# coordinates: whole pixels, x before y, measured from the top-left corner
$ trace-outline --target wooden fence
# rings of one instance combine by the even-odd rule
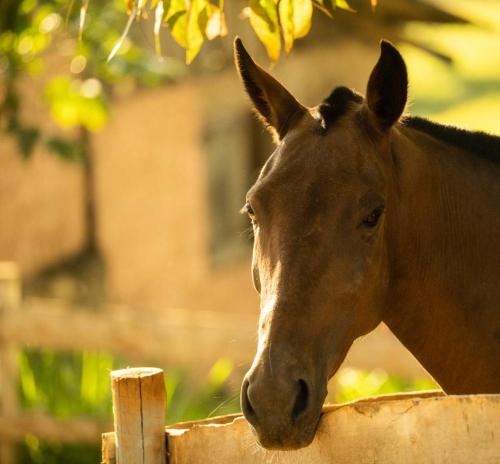
[[[500,420],[500,395],[445,396],[438,391],[377,397],[346,404],[325,406],[313,444],[303,450],[283,452],[263,450],[255,442],[249,424],[238,414],[164,427],[165,389],[161,369],[137,368],[112,372],[113,403],[115,432],[102,435],[102,464],[222,464],[299,463],[371,464],[377,462],[388,464],[415,463],[452,464],[498,464],[500,460],[500,440],[498,436]]]
[[[131,364],[149,362],[165,366],[193,365],[206,370],[220,357],[230,357],[242,371],[250,364],[256,345],[256,315],[197,310],[171,309],[160,311],[140,311],[123,305],[108,305],[104,308],[87,308],[54,299],[23,298],[17,267],[12,263],[0,263],[0,464],[13,464],[14,444],[29,434],[48,441],[65,442],[96,443],[102,431],[109,430],[109,424],[85,418],[60,420],[40,412],[26,412],[21,409],[17,397],[19,378],[16,354],[24,347],[71,351],[102,350],[121,355]],[[352,348],[346,364],[364,368],[384,367],[390,372],[408,376],[425,373],[400,344],[383,327]]]

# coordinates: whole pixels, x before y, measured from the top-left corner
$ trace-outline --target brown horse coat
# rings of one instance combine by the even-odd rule
[[[260,117],[275,134],[277,146],[248,195],[245,208],[254,226],[253,278],[261,297],[258,351],[242,387],[242,409],[264,447],[288,449],[306,446],[314,436],[329,378],[335,373],[354,340],[384,322],[448,393],[475,393],[500,392],[500,138],[435,124],[419,118],[402,117],[407,97],[407,74],[403,59],[391,43],[381,42],[381,55],[369,79],[365,98],[345,87],[337,88],[319,107],[305,108],[277,81],[255,64],[238,39],[235,54],[240,75]]]

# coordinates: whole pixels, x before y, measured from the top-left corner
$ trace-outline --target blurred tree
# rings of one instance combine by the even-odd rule
[[[63,0],[47,0],[40,2],[33,0],[1,0],[0,5],[0,77],[4,89],[0,97],[0,123],[2,128],[16,137],[21,155],[28,157],[37,141],[44,143],[48,149],[66,159],[83,159],[84,148],[79,137],[62,137],[57,134],[43,134],[39,128],[23,123],[20,113],[22,104],[21,77],[26,76],[33,78],[47,72],[44,68],[54,38],[67,49],[61,53],[72,56],[66,73],[51,77],[45,84],[44,98],[56,123],[63,128],[74,127],[92,131],[104,126],[108,117],[107,95],[112,86],[125,79],[144,85],[155,85],[165,80],[174,79],[181,68],[170,61],[158,61],[146,51],[136,46],[129,40],[121,40],[121,51],[112,64],[106,65],[106,59],[120,38],[117,31],[127,7],[121,2],[97,2],[81,10],[100,21],[90,21],[85,30],[85,40],[62,40],[77,36],[83,18],[77,10]]]

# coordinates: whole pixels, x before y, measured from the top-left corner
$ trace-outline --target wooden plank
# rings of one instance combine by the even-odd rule
[[[19,407],[17,394],[18,384],[18,370],[15,344],[0,333],[0,414],[5,415],[14,415],[19,411]],[[8,318],[11,314],[18,314],[21,302],[21,287],[18,267],[13,262],[0,262],[0,326],[4,326]],[[11,443],[2,439],[2,435],[0,433],[0,462],[4,464],[14,464],[16,460],[15,446]]]
[[[0,435],[2,439],[10,442],[23,441],[26,435],[32,435],[44,441],[62,443],[79,443],[96,444],[102,433],[111,428],[111,423],[99,421],[89,419],[75,418],[65,420],[54,418],[44,413],[27,413],[19,413],[14,416],[0,416]]]
[[[226,424],[202,425],[193,424],[187,429],[167,429],[169,458],[169,464],[199,464],[224,463],[255,464],[272,462],[287,463],[299,463],[372,464],[378,462],[386,464],[416,463],[469,464],[477,461],[483,464],[498,464],[500,460],[500,441],[498,437],[500,420],[500,395],[473,395],[421,398],[387,398],[376,401],[363,401],[327,407],[321,420],[315,440],[308,448],[292,452],[280,452],[263,450],[255,442],[249,424],[241,417],[232,418],[232,422]]]
[[[162,369],[152,368],[135,368],[112,371],[111,378],[113,398],[114,427],[116,435],[116,460],[118,464],[164,464],[166,459],[164,423],[166,400],[166,394],[163,373]]]

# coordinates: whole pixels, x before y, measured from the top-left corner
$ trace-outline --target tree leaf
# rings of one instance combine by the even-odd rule
[[[187,28],[187,38],[186,63],[190,64],[194,59],[200,50],[205,38],[205,32],[208,21],[208,0],[192,0],[188,11]]]
[[[321,11],[331,18],[333,17],[333,12],[335,8],[335,0],[314,0],[313,4],[316,7]]]
[[[184,48],[188,49],[187,34],[187,11],[186,0],[170,0],[166,6],[165,4],[164,22],[166,22],[171,32],[172,36],[176,42]]]
[[[19,149],[23,158],[28,159],[32,153],[36,143],[39,139],[41,134],[39,129],[35,127],[26,126],[18,129],[16,135]]]
[[[309,32],[311,26],[312,10],[312,0],[281,0],[279,4],[279,15],[285,43],[285,49],[287,53],[291,50],[295,39],[303,37]]]
[[[128,14],[130,15],[135,5],[135,0],[125,0],[125,4],[127,13]]]
[[[338,8],[351,12],[355,13],[356,11],[348,4],[347,0],[335,0],[335,3]]]
[[[82,40],[84,24],[85,24],[86,14],[88,8],[89,2],[89,0],[82,0],[82,2],[80,10],[79,31],[79,38],[80,42]]]
[[[279,58],[281,47],[281,37],[278,23],[277,0],[250,0],[249,20],[251,25],[259,39],[264,45],[271,60],[275,61]]]
[[[162,54],[161,48],[160,31],[164,13],[164,5],[163,0],[157,0],[157,4],[155,8],[154,33],[154,38],[156,54],[160,57]]]
[[[142,11],[145,5],[145,0],[137,0],[137,14],[139,18],[142,15],[143,11]]]
[[[111,61],[113,57],[114,57],[121,47],[127,36],[131,26],[135,18],[137,13],[137,9],[135,5],[136,4],[134,4],[127,23],[125,28],[120,38],[115,45],[107,59],[107,62]]]
[[[209,5],[208,12],[209,10],[209,17],[206,28],[206,36],[208,40],[212,40],[217,37],[222,37],[226,36],[228,32],[224,14],[223,10],[212,5]]]

